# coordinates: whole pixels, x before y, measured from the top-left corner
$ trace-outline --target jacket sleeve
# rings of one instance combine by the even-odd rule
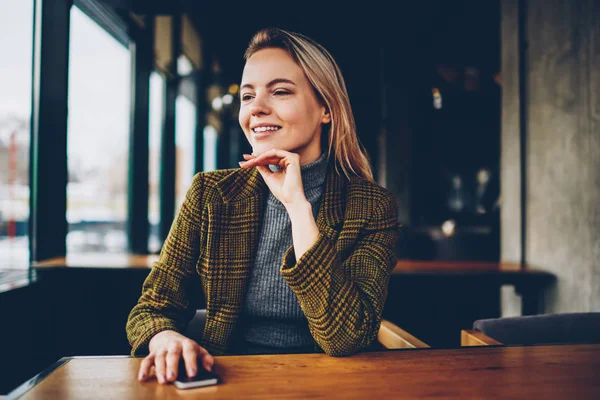
[[[195,271],[195,266],[199,256],[199,239],[201,208],[202,174],[198,173],[194,178],[191,186],[163,245],[158,261],[154,263],[152,270],[144,282],[142,289],[142,294],[137,303],[130,312],[126,326],[126,330],[129,342],[132,347],[131,355],[135,356],[148,352],[148,345],[151,338],[158,333],[165,330],[184,331],[195,312],[193,298],[197,294],[193,293],[199,278]]]
[[[321,231],[316,241],[296,262],[293,247],[285,253],[281,272],[284,278],[294,292],[307,319],[312,336],[325,353],[334,356],[343,356],[353,354],[368,346],[377,336],[381,321],[381,316],[387,295],[387,288],[391,272],[395,266],[396,258],[394,250],[398,232],[397,210],[394,198],[389,194],[376,205],[374,213],[363,229],[357,243],[344,261],[329,237]]]

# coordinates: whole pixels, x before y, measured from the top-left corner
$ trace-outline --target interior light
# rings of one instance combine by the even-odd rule
[[[441,227],[443,234],[447,237],[449,237],[455,234],[456,225],[455,220],[451,219],[444,222]]]
[[[432,89],[433,99],[433,105],[435,109],[441,109],[442,107],[442,99],[441,94],[438,88],[434,88]]]
[[[237,94],[239,89],[239,85],[235,84],[231,84],[228,89],[229,94],[234,95],[236,95]]]
[[[211,105],[212,103],[212,108],[216,111],[220,111],[223,107],[223,100],[219,97],[217,97],[213,99]]]
[[[177,62],[177,71],[178,75],[183,76],[185,76],[189,74],[193,71],[193,66],[190,60],[184,55],[182,54],[178,57]]]
[[[225,94],[222,98],[222,100],[223,104],[228,105],[230,105],[233,101],[233,96],[230,94]]]

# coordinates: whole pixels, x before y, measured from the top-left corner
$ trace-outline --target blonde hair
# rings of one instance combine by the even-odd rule
[[[258,32],[252,37],[243,59],[248,60],[251,56],[260,50],[268,48],[279,48],[287,52],[303,71],[313,87],[318,98],[329,110],[331,117],[330,128],[325,142],[328,148],[328,157],[335,156],[336,170],[341,169],[346,177],[356,176],[373,181],[372,171],[368,158],[357,137],[355,122],[344,80],[340,69],[331,55],[325,48],[308,37],[276,28],[268,28]]]

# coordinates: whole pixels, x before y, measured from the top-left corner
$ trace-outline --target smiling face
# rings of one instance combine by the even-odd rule
[[[241,104],[239,115],[239,123],[253,149],[253,153],[257,155],[274,148],[289,151],[299,154],[302,165],[315,161],[321,156],[321,137],[322,125],[330,122],[331,118],[325,106],[319,102],[312,86],[302,70],[284,50],[277,48],[266,48],[258,51],[247,60],[243,73],[240,92]]]

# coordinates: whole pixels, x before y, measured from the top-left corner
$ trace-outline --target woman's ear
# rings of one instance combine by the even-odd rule
[[[324,113],[323,113],[321,122],[324,124],[327,124],[331,122],[331,115],[329,110],[327,106],[324,106]]]

